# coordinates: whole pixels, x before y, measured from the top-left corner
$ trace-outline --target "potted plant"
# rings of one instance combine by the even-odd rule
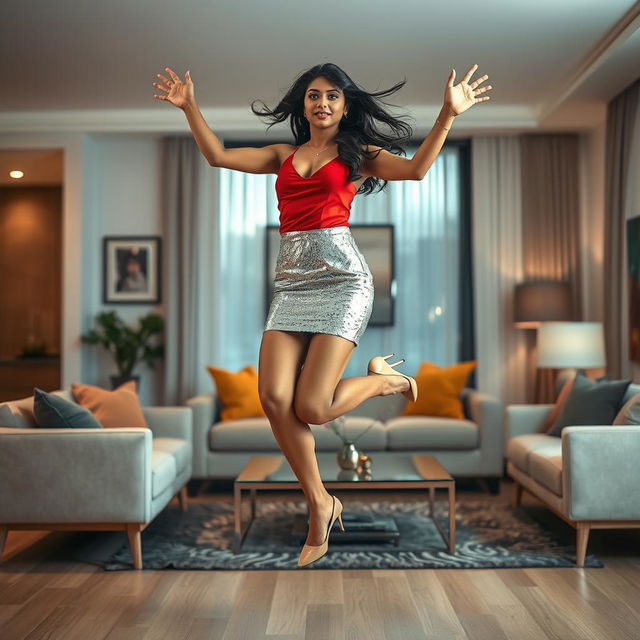
[[[163,318],[157,314],[151,313],[139,318],[139,327],[134,329],[125,324],[115,311],[100,312],[95,319],[99,330],[93,329],[81,336],[82,342],[90,344],[101,344],[113,357],[118,371],[117,375],[110,376],[112,389],[129,380],[133,379],[139,382],[139,375],[133,375],[133,370],[140,361],[144,361],[151,369],[155,369],[155,359],[164,357],[164,345],[158,342],[155,337],[162,333],[164,326]]]

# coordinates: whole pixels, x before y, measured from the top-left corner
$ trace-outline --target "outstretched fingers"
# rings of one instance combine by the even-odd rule
[[[468,81],[478,67],[478,64],[474,64],[467,72],[463,78],[461,82],[467,82],[468,84]]]
[[[174,82],[179,82],[181,81],[178,75],[169,68],[168,67],[164,69],[169,73]]]

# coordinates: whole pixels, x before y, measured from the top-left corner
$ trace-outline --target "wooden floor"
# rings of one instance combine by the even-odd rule
[[[596,554],[607,566],[602,569],[396,570],[187,571],[103,571],[97,562],[77,563],[70,552],[80,544],[103,554],[106,547],[116,548],[126,540],[126,534],[105,532],[9,532],[4,562],[0,566],[0,639],[5,640],[38,639],[91,640],[222,639],[226,640],[299,639],[337,640],[438,639],[538,640],[543,639],[640,639],[640,532],[636,530],[592,532],[588,552]],[[522,506],[556,532],[573,542],[573,529],[543,509],[534,498],[525,494]],[[213,491],[192,500],[232,500],[227,489]],[[459,500],[475,499],[484,488],[457,491]],[[508,497],[513,485],[506,480],[495,499]],[[344,505],[352,494],[345,493]]]

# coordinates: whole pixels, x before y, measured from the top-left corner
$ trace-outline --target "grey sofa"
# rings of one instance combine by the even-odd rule
[[[569,426],[564,428],[560,438],[542,432],[543,425],[554,405],[550,404],[508,405],[505,410],[505,427],[507,434],[507,473],[515,482],[513,505],[519,507],[524,489],[535,496],[557,515],[576,529],[576,564],[584,565],[590,529],[640,527],[640,466],[640,428],[636,426]],[[622,405],[640,391],[640,385],[631,383],[626,391]]]
[[[427,416],[399,416],[407,401],[402,394],[372,397],[346,415],[345,429],[350,437],[355,437],[369,426],[374,418],[382,418],[357,443],[358,448],[371,456],[375,467],[375,460],[401,452],[417,454],[433,454],[453,476],[485,477],[492,492],[499,490],[499,481],[503,474],[504,454],[503,406],[496,398],[466,387],[460,395],[466,416],[461,420]],[[251,456],[280,451],[266,416],[220,422],[220,400],[215,391],[188,399],[187,404],[193,410],[194,420],[193,479],[226,479],[236,477]],[[319,459],[334,458],[341,442],[337,435],[322,425],[310,425],[316,441],[316,454]]]
[[[0,558],[8,531],[12,529],[53,530],[127,530],[135,569],[142,569],[141,532],[178,493],[182,510],[187,508],[186,486],[192,472],[192,411],[185,407],[143,407],[144,416],[151,428],[36,428],[33,416],[33,396],[3,403],[9,406],[22,428],[0,428]],[[70,390],[57,390],[54,394],[73,400]]]

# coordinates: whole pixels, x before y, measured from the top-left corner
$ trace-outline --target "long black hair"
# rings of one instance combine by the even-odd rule
[[[412,127],[401,118],[392,115],[381,105],[386,104],[378,98],[394,93],[406,84],[406,79],[388,89],[375,92],[369,92],[360,87],[339,67],[332,63],[323,63],[312,67],[298,76],[276,107],[272,110],[265,106],[263,111],[254,110],[255,99],[251,104],[253,114],[273,120],[266,129],[289,118],[290,125],[297,147],[310,139],[310,126],[303,113],[305,91],[310,82],[320,76],[324,77],[343,92],[349,116],[341,118],[335,139],[340,157],[350,168],[349,181],[355,181],[363,176],[357,172],[365,155],[369,158],[375,157],[379,151],[366,152],[364,147],[368,144],[374,145],[398,155],[407,155],[401,145],[408,143],[413,134]],[[387,181],[371,176],[364,181],[357,192],[365,195],[373,192],[375,187],[379,186],[378,192],[386,187]],[[377,128],[377,122],[387,125],[391,132],[386,134]]]

